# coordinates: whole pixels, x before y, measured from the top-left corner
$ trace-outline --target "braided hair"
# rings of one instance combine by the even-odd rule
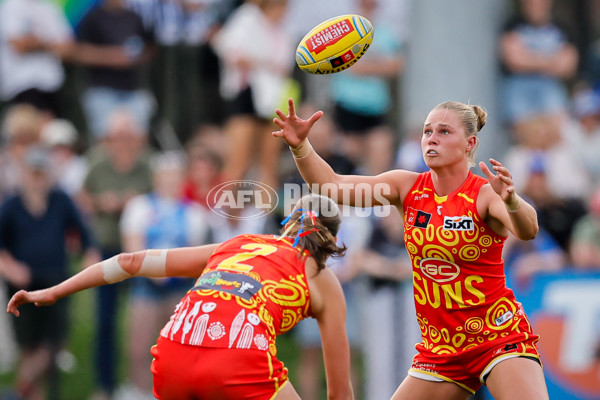
[[[295,238],[293,245],[301,250],[300,255],[304,254],[304,250],[308,251],[317,263],[318,272],[325,268],[325,262],[330,256],[341,257],[345,254],[346,249],[344,245],[338,246],[336,238],[341,222],[341,214],[339,208],[335,202],[329,198],[315,194],[309,194],[301,198],[295,206],[293,211],[282,223],[283,227],[281,235]]]

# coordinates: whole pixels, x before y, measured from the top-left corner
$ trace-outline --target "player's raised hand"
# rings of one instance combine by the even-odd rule
[[[502,163],[494,159],[490,158],[490,162],[493,166],[493,170],[497,173],[495,175],[483,161],[479,163],[480,168],[487,178],[495,192],[500,196],[505,203],[510,202],[510,197],[515,195],[515,189],[511,174],[506,167],[504,167]]]
[[[288,101],[288,115],[285,115],[284,112],[279,109],[275,111],[278,117],[273,119],[273,121],[280,129],[280,130],[272,132],[273,136],[283,138],[286,143],[291,147],[294,148],[298,147],[303,140],[307,137],[314,123],[322,117],[323,113],[322,111],[317,111],[309,118],[305,120],[298,117],[296,114],[294,101],[290,98]]]
[[[20,313],[18,309],[21,305],[29,303],[33,303],[37,306],[46,306],[54,304],[57,300],[56,296],[54,296],[50,288],[46,289],[29,292],[24,290],[21,290],[14,294],[10,300],[7,307],[7,312],[13,314],[18,317]]]

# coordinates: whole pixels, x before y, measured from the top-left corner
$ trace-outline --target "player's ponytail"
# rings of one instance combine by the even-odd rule
[[[346,250],[345,246],[338,246],[336,238],[341,222],[340,211],[336,203],[332,200],[326,197],[314,194],[310,194],[302,197],[296,205],[293,212],[283,221],[282,236],[293,237],[294,241],[293,245],[301,249],[301,255],[306,249],[315,260],[319,271],[325,268],[325,262],[330,256],[339,257],[343,256]]]

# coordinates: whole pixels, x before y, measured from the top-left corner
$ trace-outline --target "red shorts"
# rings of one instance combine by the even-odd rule
[[[446,354],[437,354],[426,352],[420,352],[414,357],[412,366],[407,374],[420,379],[439,382],[444,381],[455,383],[471,393],[475,393],[482,385],[494,366],[506,359],[517,357],[524,357],[533,359],[541,365],[540,358],[535,343],[540,338],[536,334],[521,342],[490,342],[464,351],[460,353]]]
[[[209,348],[182,344],[160,337],[151,352],[154,357],[151,368],[155,397],[162,400],[240,400],[244,399],[261,400],[272,399],[288,380],[287,368],[267,351],[244,349]]]

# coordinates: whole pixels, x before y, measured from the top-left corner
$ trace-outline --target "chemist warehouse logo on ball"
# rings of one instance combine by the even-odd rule
[[[268,185],[263,183],[251,180],[234,180],[222,183],[212,188],[207,197],[207,202],[210,209],[216,214],[224,218],[242,220],[256,219],[264,217],[271,213],[276,209],[279,199],[276,191]]]

